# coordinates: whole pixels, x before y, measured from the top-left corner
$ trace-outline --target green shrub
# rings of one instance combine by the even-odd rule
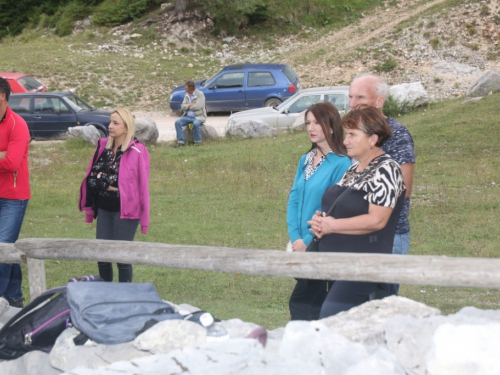
[[[92,13],[93,7],[86,3],[80,2],[76,0],[71,1],[58,11],[53,19],[56,19],[55,34],[59,36],[65,36],[71,34],[75,21],[80,20],[88,16]]]
[[[429,40],[429,43],[433,49],[437,49],[440,45],[440,42],[438,38],[433,38]]]
[[[396,60],[391,58],[389,58],[384,61],[375,65],[374,70],[378,72],[388,72],[394,70],[397,66],[398,64]]]
[[[94,22],[99,25],[110,26],[116,26],[130,21],[142,15],[148,10],[149,4],[149,0],[105,0],[96,7],[93,16]]]
[[[396,100],[395,98],[390,95],[389,96],[386,100],[383,107],[383,113],[388,116],[395,117],[409,113],[411,110],[410,104],[407,100],[401,101]]]

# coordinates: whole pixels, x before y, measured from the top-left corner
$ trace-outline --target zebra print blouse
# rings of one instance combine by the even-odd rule
[[[367,167],[373,169],[366,174],[361,181],[353,185],[353,183],[359,177],[362,172],[355,172],[359,162],[354,163],[346,172],[337,185],[344,187],[349,187],[353,190],[365,191],[367,194],[362,197],[370,203],[380,206],[395,208],[398,198],[406,188],[404,184],[403,175],[400,167],[389,155],[385,154],[375,158],[369,163]]]

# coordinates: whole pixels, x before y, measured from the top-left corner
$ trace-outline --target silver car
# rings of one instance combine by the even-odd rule
[[[294,123],[299,122],[303,122],[304,111],[311,105],[321,101],[330,101],[341,113],[349,110],[349,97],[348,99],[349,86],[335,86],[331,87],[320,87],[304,89],[294,95],[279,105],[274,107],[266,107],[233,113],[229,118],[226,128],[226,132],[232,127],[240,123],[253,122],[264,123],[276,129],[287,130],[294,128]]]

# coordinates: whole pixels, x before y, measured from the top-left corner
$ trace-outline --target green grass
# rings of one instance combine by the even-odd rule
[[[286,228],[286,206],[298,159],[308,148],[307,135],[300,133],[284,133],[275,138],[248,140],[224,139],[198,147],[173,148],[165,144],[148,146],[151,156],[151,224],[148,235],[137,234],[136,241],[233,247],[238,248],[283,250],[288,239]],[[500,162],[495,116],[500,100],[500,95],[492,95],[480,101],[463,104],[459,100],[440,103],[399,118],[412,132],[415,142],[417,159],[411,209],[411,254],[469,257],[498,257]],[[210,311],[223,320],[236,317],[272,328],[285,325],[288,320],[288,298],[295,282],[291,279],[168,269],[146,266],[135,266],[134,282],[153,282],[163,297],[176,303],[188,303]],[[30,154],[32,197],[20,237],[95,238],[95,224],[84,224],[84,215],[77,210],[78,190],[94,148],[75,141],[61,143],[32,145]],[[495,290],[402,285],[401,295],[439,308],[445,313],[451,313],[468,304],[483,308],[499,308],[500,293]],[[97,272],[97,266],[92,262],[51,261],[46,261],[47,283],[49,287],[63,284],[71,277]],[[28,296],[27,283],[23,283],[24,293]]]

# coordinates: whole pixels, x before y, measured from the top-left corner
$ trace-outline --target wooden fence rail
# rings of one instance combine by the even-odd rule
[[[500,259],[492,258],[452,258],[441,256],[401,256],[380,254],[326,253],[290,253],[273,250],[258,250],[217,247],[164,244],[160,243],[72,239],[45,239],[37,238],[18,240],[15,245],[4,245],[0,247],[0,262],[16,259],[19,263],[23,254],[30,260],[39,260],[42,264],[28,264],[28,269],[31,293],[38,295],[40,287],[45,291],[45,274],[42,259],[101,261],[127,263],[182,269],[202,270],[259,275],[318,279],[391,282],[409,284],[496,288],[500,288]],[[4,253],[7,248],[11,248],[12,254]]]

